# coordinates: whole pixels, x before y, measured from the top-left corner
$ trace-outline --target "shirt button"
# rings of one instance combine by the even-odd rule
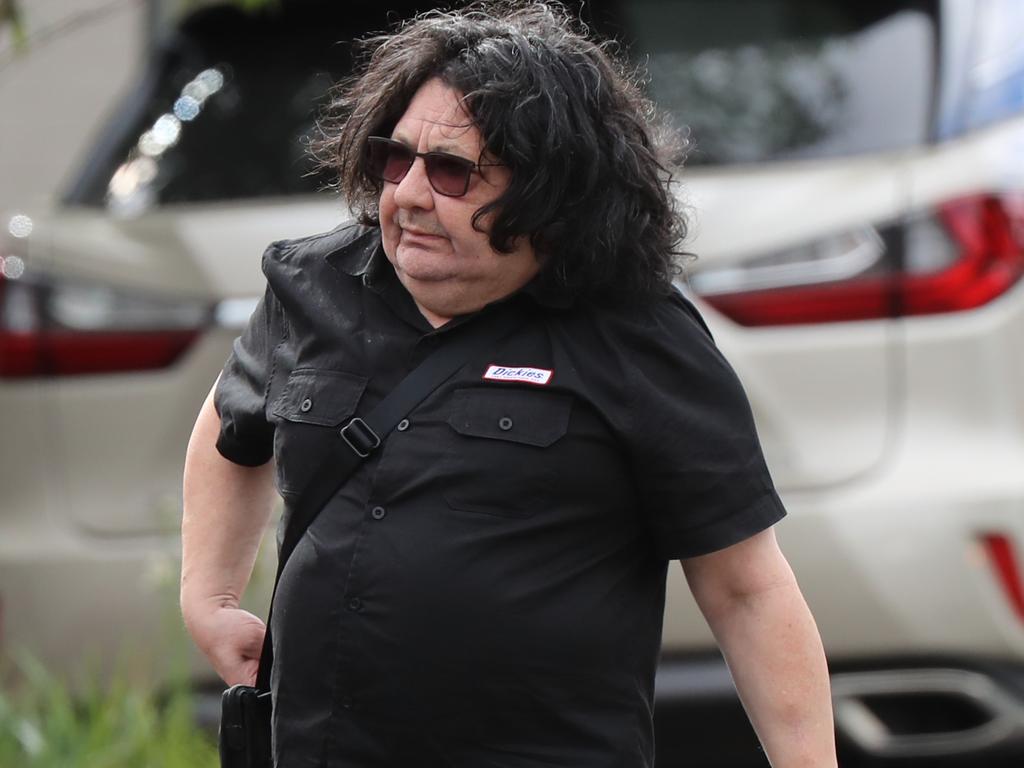
[[[374,520],[382,520],[386,515],[386,510],[381,506],[375,506],[371,511],[371,515]]]
[[[301,402],[300,407],[301,412],[305,413],[311,410],[313,404],[311,399],[307,398]]]
[[[404,431],[408,429],[410,425],[409,419],[402,419],[396,427],[399,432]]]
[[[511,418],[506,416],[499,419],[498,425],[501,430],[506,431],[511,430],[513,426],[513,422]]]
[[[361,600],[357,597],[356,597],[349,600],[348,604],[348,608],[350,611],[357,612],[361,610],[362,606]]]

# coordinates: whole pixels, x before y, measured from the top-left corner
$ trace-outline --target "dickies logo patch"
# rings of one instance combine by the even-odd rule
[[[482,378],[486,380],[509,382],[522,382],[542,386],[547,385],[553,374],[553,370],[527,367],[493,365],[489,365]]]

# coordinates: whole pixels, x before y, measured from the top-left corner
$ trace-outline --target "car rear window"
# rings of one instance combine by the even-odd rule
[[[598,34],[619,38],[631,58],[649,71],[648,93],[691,138],[690,164],[715,165],[854,154],[892,149],[924,141],[927,135],[932,86],[934,22],[932,3],[800,0],[599,0],[581,5],[583,15]],[[69,204],[100,205],[127,216],[160,205],[315,193],[331,181],[317,172],[305,151],[329,85],[350,71],[350,40],[431,5],[413,2],[381,8],[370,2],[281,2],[259,13],[245,13],[236,6],[214,6],[194,13],[156,47],[140,85],[121,106],[64,199]]]
[[[301,9],[247,13],[234,6],[216,6],[193,13],[177,30],[159,37],[141,82],[112,117],[111,124],[64,200],[71,204],[105,205],[120,214],[135,214],[156,205],[311,193],[328,181],[317,174],[304,149],[314,128],[316,113],[332,83],[346,74],[351,64],[343,17],[326,4],[316,13],[303,13]]]
[[[935,12],[931,3],[798,0],[634,0],[623,5],[625,23],[635,55],[646,64],[650,76],[649,93],[678,125],[688,127],[693,148],[688,163],[713,165],[849,155],[890,150],[923,142],[928,137],[934,80]]]

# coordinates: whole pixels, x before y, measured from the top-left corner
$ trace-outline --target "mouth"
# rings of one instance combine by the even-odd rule
[[[405,227],[401,227],[403,235],[408,235],[417,238],[430,238],[441,239],[445,236],[438,234],[421,230],[413,229]]]
[[[425,238],[444,238],[445,234],[438,226],[432,226],[422,227],[401,221],[399,217],[395,217],[395,222],[403,234],[408,234],[409,236]]]

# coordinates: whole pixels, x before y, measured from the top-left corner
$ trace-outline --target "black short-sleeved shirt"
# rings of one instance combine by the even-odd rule
[[[662,626],[667,562],[727,547],[777,522],[785,513],[767,472],[745,394],[693,306],[676,293],[632,308],[607,307],[551,295],[531,285],[511,298],[528,319],[514,334],[472,360],[414,410],[345,484],[304,535],[282,575],[274,611],[274,743],[278,768],[396,766],[636,768],[652,764],[653,682]],[[278,486],[288,510],[344,421],[370,410],[421,360],[492,309],[431,329],[385,259],[378,230],[348,225],[327,234],[272,244],[263,257],[268,289],[225,367],[214,398],[222,426],[217,448],[234,463],[257,466],[276,456]]]

